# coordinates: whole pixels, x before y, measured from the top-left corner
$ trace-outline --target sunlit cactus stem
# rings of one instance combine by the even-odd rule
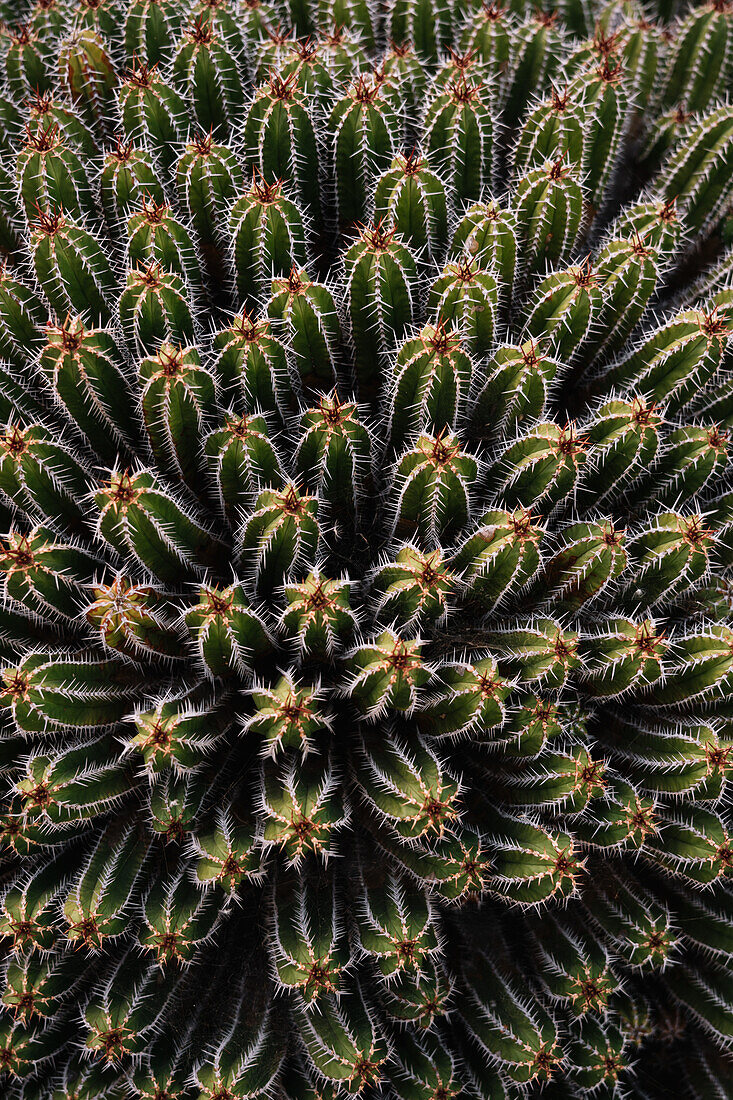
[[[288,276],[273,280],[267,310],[275,328],[281,331],[293,358],[292,375],[301,380],[304,390],[327,391],[335,384],[342,348],[342,335],[337,308],[328,286],[310,280],[306,272],[293,267]]]
[[[190,119],[185,101],[176,89],[162,79],[157,66],[133,58],[133,63],[127,71],[118,93],[118,101],[125,137],[129,140],[148,145],[155,159],[166,172],[171,171],[177,157],[177,145],[186,135],[189,128]]]
[[[377,75],[361,74],[335,103],[329,121],[328,127],[332,143],[333,170],[336,183],[336,206],[339,225],[344,228],[367,219],[370,211],[374,185],[380,173],[388,167],[398,145],[402,124]]]
[[[285,274],[294,266],[304,266],[306,259],[306,234],[302,216],[297,204],[287,197],[280,181],[269,183],[253,174],[251,186],[247,192],[234,203],[229,214],[229,233],[232,244],[232,262],[234,267],[238,300],[240,304],[252,305],[265,292],[274,276]]]
[[[398,154],[389,170],[380,176],[375,192],[374,207],[375,218],[391,221],[397,230],[416,252],[424,252],[426,258],[440,259],[447,236],[447,225],[449,200],[445,185],[439,177],[429,169],[425,161],[416,150],[408,156]]]
[[[491,187],[494,164],[494,120],[489,104],[485,85],[470,83],[462,75],[443,91],[439,90],[429,99],[424,122],[423,148],[431,166],[452,182],[454,194],[458,200],[480,199],[483,187]]]
[[[259,87],[247,114],[244,131],[244,137],[249,159],[268,184],[280,180],[288,184],[311,218],[317,222],[321,221],[321,181],[317,129],[298,86],[297,72],[285,79],[271,74],[269,81]]]
[[[176,189],[180,205],[192,224],[212,276],[221,280],[225,277],[225,234],[223,228],[229,205],[235,197],[242,180],[241,167],[229,147],[215,142],[210,131],[200,133],[188,141],[176,165]]]
[[[244,87],[239,60],[235,52],[223,38],[216,23],[198,15],[184,30],[171,62],[171,72],[174,84],[190,94],[197,122],[204,131],[210,130],[218,137],[228,137],[241,118]]]
[[[127,142],[118,136],[114,147],[106,155],[100,180],[100,195],[103,212],[110,231],[117,232],[129,213],[145,198],[162,205],[165,200],[164,192],[154,164],[146,148],[136,148],[131,141]]]
[[[63,317],[69,311],[81,314],[92,323],[106,324],[112,319],[116,280],[110,257],[105,251],[99,238],[93,235],[79,223],[67,217],[60,207],[38,208],[31,227],[30,250],[36,276],[43,285],[51,307]]]
[[[353,343],[355,369],[359,387],[366,393],[373,392],[379,381],[379,366],[412,321],[415,313],[414,289],[417,279],[417,266],[412,253],[393,228],[380,222],[360,230],[358,238],[344,255],[345,282],[351,339]]]
[[[107,44],[101,35],[90,29],[74,33],[60,45],[58,59],[58,73],[59,81],[69,94],[87,123],[104,134],[115,106],[115,94],[119,78]]]

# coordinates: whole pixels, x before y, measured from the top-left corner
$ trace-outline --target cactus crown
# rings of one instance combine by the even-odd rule
[[[11,1100],[444,1100],[559,1100],[730,1096],[733,1077],[733,837],[728,780],[733,768],[733,492],[729,459],[733,421],[733,8],[728,0],[550,0],[540,9],[519,0],[0,0],[0,776],[0,1091]]]

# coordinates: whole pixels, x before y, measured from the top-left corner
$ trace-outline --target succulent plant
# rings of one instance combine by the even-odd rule
[[[510,0],[34,0],[0,0],[0,573],[0,1092],[10,1100],[450,1100],[726,1098],[733,1095],[733,498],[729,434],[733,424],[733,15],[730,0],[553,0],[543,8]]]

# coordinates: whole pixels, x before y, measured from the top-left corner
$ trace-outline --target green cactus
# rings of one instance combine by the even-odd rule
[[[470,82],[463,73],[444,88],[437,84],[432,95],[428,95],[423,126],[423,145],[430,164],[451,182],[457,200],[480,200],[483,188],[491,190],[495,151],[495,122],[484,83]]]
[[[184,30],[173,56],[170,70],[172,82],[191,100],[197,122],[203,131],[227,138],[241,119],[244,97],[244,85],[241,61],[233,45],[226,41],[226,31],[212,19],[199,14]]]
[[[335,188],[337,220],[341,229],[366,220],[371,204],[371,193],[380,173],[388,168],[399,145],[402,126],[394,101],[389,95],[391,81],[376,71],[372,74],[360,74],[337,98],[328,119],[328,133],[331,146],[332,170]],[[394,86],[399,101],[399,85]]]
[[[722,1100],[732,1094],[733,966],[733,495],[730,434],[733,429],[733,8],[728,0],[552,0],[541,10],[523,0],[0,0],[0,1093],[9,1100],[571,1100]]]
[[[231,207],[228,226],[232,263],[235,272],[236,292],[239,301],[253,306],[263,294],[274,276],[286,274],[293,266],[302,267],[306,261],[306,233],[302,213],[296,202],[286,195],[279,180],[270,184],[253,176],[251,187],[235,201]]]

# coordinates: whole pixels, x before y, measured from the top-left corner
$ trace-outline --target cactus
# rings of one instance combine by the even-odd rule
[[[519,0],[6,0],[0,9],[0,1093],[12,1100],[592,1100],[730,1097],[733,1077],[733,829],[729,783],[733,776],[733,214],[733,8],[728,0],[553,0],[542,9]]]

